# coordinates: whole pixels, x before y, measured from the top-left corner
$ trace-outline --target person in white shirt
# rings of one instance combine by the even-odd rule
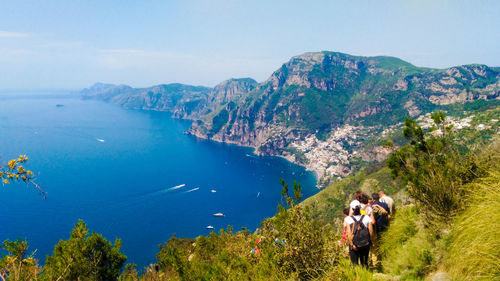
[[[375,218],[373,212],[373,210],[369,203],[369,196],[362,192],[360,192],[358,196],[359,199],[357,200],[360,202],[361,206],[361,214],[364,214],[370,217],[372,221],[372,224],[375,225]]]
[[[387,196],[384,190],[382,189],[378,191],[378,193],[380,197],[379,202],[382,202],[387,204],[390,210],[390,214],[393,215],[394,213],[394,201],[391,197]],[[389,217],[390,219],[390,216]]]
[[[350,246],[349,251],[350,259],[353,264],[360,264],[366,267],[368,266],[368,260],[370,245],[360,248],[353,244],[353,240],[355,233],[354,227],[356,226],[356,222],[361,222],[368,231],[372,242],[374,238],[373,225],[372,219],[369,216],[361,214],[361,203],[357,200],[353,200],[350,205],[353,215],[345,218],[344,223],[348,225],[348,241]]]

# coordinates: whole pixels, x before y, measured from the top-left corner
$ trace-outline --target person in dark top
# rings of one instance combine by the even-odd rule
[[[387,229],[388,224],[389,220],[388,217],[390,214],[390,210],[389,206],[385,203],[379,201],[380,198],[378,193],[373,193],[372,195],[371,202],[371,206],[373,210],[373,215],[375,219],[375,228],[377,233],[379,233]]]

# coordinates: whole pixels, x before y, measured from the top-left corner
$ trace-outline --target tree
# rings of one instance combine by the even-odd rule
[[[446,220],[454,216],[462,206],[463,197],[465,193],[465,184],[470,182],[481,174],[481,170],[475,161],[473,153],[467,153],[465,148],[455,141],[451,130],[452,126],[445,124],[445,115],[442,111],[430,115],[435,124],[429,133],[424,131],[415,120],[406,117],[402,136],[409,140],[409,144],[402,147],[389,156],[387,163],[391,170],[393,177],[400,177],[407,183],[410,196],[417,202],[428,218],[429,223]],[[433,133],[437,129],[441,131],[437,134]]]
[[[18,238],[16,241],[5,240],[0,246],[7,254],[4,254],[0,259],[0,279],[4,281],[7,280],[36,280],[40,272],[40,269],[34,256],[35,251],[28,256],[28,244],[26,240],[23,241]]]
[[[119,252],[122,244],[119,238],[112,244],[105,239],[102,235],[95,233],[89,234],[87,227],[83,221],[79,220],[72,232],[69,240],[61,241],[55,246],[53,255],[47,257],[44,276],[51,280],[94,280],[98,281],[113,280],[117,279],[126,260],[126,256]]]

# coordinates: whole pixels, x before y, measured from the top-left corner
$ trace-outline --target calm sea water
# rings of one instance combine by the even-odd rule
[[[206,226],[211,225],[218,229],[231,225],[237,230],[244,226],[254,230],[262,219],[275,214],[281,191],[279,179],[283,178],[290,183],[295,180],[302,184],[304,199],[317,192],[315,178],[313,174],[280,158],[255,156],[250,149],[202,140],[183,134],[190,125],[189,121],[170,119],[167,113],[126,110],[114,105],[96,101],[83,101],[73,94],[0,94],[0,154],[2,163],[25,153],[30,159],[27,166],[38,174],[37,182],[48,192],[46,201],[34,189],[21,184],[0,186],[0,240],[27,237],[31,250],[37,249],[36,256],[43,262],[59,239],[67,239],[77,219],[83,219],[91,230],[103,234],[108,240],[123,239],[122,251],[128,256],[128,261],[144,266],[154,261],[160,243],[167,241],[174,233],[181,237],[192,237],[209,234]],[[219,212],[226,215],[222,218],[212,216]],[[171,187],[186,185],[176,189]]]

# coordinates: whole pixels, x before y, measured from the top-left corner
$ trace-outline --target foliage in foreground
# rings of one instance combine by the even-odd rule
[[[17,159],[13,159],[8,161],[7,165],[0,165],[0,180],[3,185],[11,184],[12,183],[21,181],[27,184],[30,184],[37,188],[40,194],[45,198],[45,193],[41,187],[34,181],[34,173],[30,170],[26,169],[23,165],[28,161],[28,157],[25,155],[20,155]]]
[[[26,240],[23,241],[18,238],[16,241],[5,240],[0,246],[7,254],[4,254],[0,260],[0,278],[3,280],[20,280],[37,280],[41,270],[36,261],[33,257],[34,253],[28,254],[28,244]]]
[[[75,226],[68,240],[62,240],[55,246],[53,255],[47,257],[44,275],[48,280],[96,280],[101,281],[117,279],[126,260],[126,256],[119,252],[122,244],[119,238],[112,244],[105,239],[102,235],[95,233],[90,234],[85,224],[80,220]]]
[[[134,265],[128,264],[120,275],[126,258],[120,251],[121,242],[110,243],[99,234],[89,233],[84,223],[79,221],[68,240],[59,242],[42,269],[29,253],[27,241],[5,241],[1,246],[6,253],[0,260],[0,277],[4,280],[110,280],[130,281],[173,280],[423,280],[438,271],[451,275],[452,280],[493,280],[500,275],[500,267],[496,261],[500,258],[500,240],[498,233],[500,218],[500,148],[498,138],[492,145],[486,146],[488,138],[476,137],[475,144],[480,144],[481,150],[474,150],[469,138],[465,143],[443,123],[445,116],[440,113],[433,115],[437,127],[430,131],[425,131],[412,120],[407,118],[405,134],[410,143],[396,152],[388,161],[394,176],[402,178],[410,187],[409,192],[415,205],[399,208],[388,229],[381,237],[379,248],[382,267],[376,270],[350,266],[343,248],[337,243],[339,237],[332,225],[324,222],[336,215],[322,213],[342,206],[351,190],[373,191],[376,187],[388,188],[376,184],[390,182],[388,169],[382,167],[363,173],[335,186],[342,192],[338,197],[330,191],[319,193],[322,202],[334,202],[328,210],[328,204],[319,205],[312,198],[304,204],[298,204],[301,198],[300,185],[294,183],[292,191],[283,181],[282,202],[275,217],[263,221],[260,228],[253,234],[245,230],[234,233],[231,228],[194,239],[185,239],[174,237],[162,245],[157,255],[158,268],[153,266],[140,275]],[[399,182],[393,180],[389,188],[401,187]]]
[[[500,223],[500,155],[497,154],[494,161],[497,165],[490,169],[489,175],[481,180],[468,186],[469,191],[466,210],[457,217],[452,229],[449,241],[449,249],[444,263],[447,270],[453,277],[453,280],[493,280],[500,276],[500,250],[500,235],[499,235]]]
[[[300,186],[294,183],[293,192],[295,200],[289,195],[288,185],[283,182],[283,206],[279,206],[277,216],[264,221],[256,233],[252,234],[247,231],[232,233],[231,229],[223,230],[218,234],[212,233],[207,237],[201,236],[193,240],[173,238],[162,246],[157,256],[158,263],[162,270],[157,276],[185,280],[309,280],[321,276],[331,267],[338,263],[341,258],[342,252],[336,241],[336,236],[310,218],[310,210],[296,204],[300,199]]]
[[[445,126],[445,115],[441,112],[431,115],[435,123],[434,131],[426,132],[412,119],[406,117],[403,135],[409,140],[409,144],[402,147],[388,158],[387,163],[394,177],[401,177],[408,185],[408,192],[418,205],[421,211],[430,223],[438,223],[447,221],[454,217],[463,207],[463,198],[466,192],[465,185],[471,182],[485,173],[480,167],[474,154],[454,140],[455,136],[452,132],[452,126]]]
[[[23,281],[34,280],[53,281],[66,280],[84,281],[91,280],[96,281],[117,280],[121,272],[121,270],[126,260],[126,256],[120,253],[121,242],[118,238],[113,245],[105,239],[102,235],[95,233],[90,234],[85,224],[80,220],[75,226],[68,240],[62,240],[55,246],[53,255],[48,256],[44,267],[38,266],[38,261],[33,258],[34,253],[28,255],[28,244],[26,240],[11,241],[7,240],[0,245],[6,253],[0,260],[0,280],[6,280]]]
[[[436,269],[437,256],[440,249],[439,244],[435,236],[422,222],[422,217],[415,206],[408,206],[399,210],[388,229],[381,238],[379,250],[381,254],[382,265],[384,273],[394,276],[400,276],[402,280],[417,280],[422,279],[427,275]]]

